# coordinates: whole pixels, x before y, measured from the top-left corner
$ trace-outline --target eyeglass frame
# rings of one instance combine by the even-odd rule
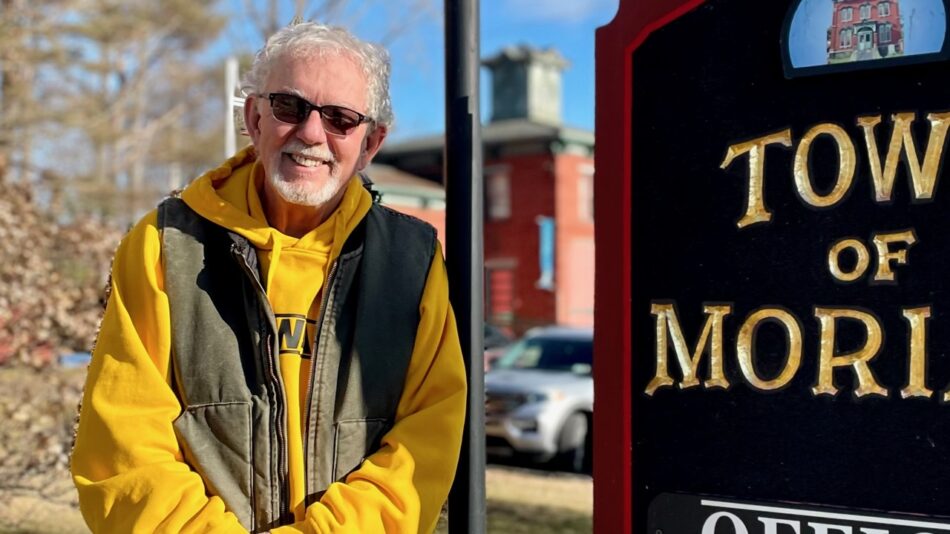
[[[349,135],[357,128],[364,123],[374,122],[376,120],[369,116],[347,107],[335,104],[317,105],[312,103],[305,98],[297,94],[282,92],[272,92],[258,95],[267,99],[274,119],[284,124],[297,125],[304,123],[310,116],[313,111],[317,111],[321,119],[321,123],[329,134],[341,137],[345,137]],[[279,96],[286,96],[295,98],[303,102],[306,106],[306,113],[300,121],[295,123],[285,121],[277,117],[274,111],[274,98]],[[323,114],[324,108],[333,108],[345,110],[354,113],[359,119],[357,123],[348,130],[342,133],[333,132],[326,128],[324,122],[326,118]]]

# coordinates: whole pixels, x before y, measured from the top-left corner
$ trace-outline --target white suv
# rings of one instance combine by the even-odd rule
[[[593,408],[592,343],[593,334],[591,328],[545,327],[531,330],[494,363],[485,378],[486,392],[486,426],[487,450],[488,454],[523,455],[537,461],[557,460],[561,467],[577,472],[590,471],[592,412]]]

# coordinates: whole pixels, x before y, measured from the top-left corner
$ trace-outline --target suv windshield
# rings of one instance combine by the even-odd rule
[[[592,364],[592,340],[564,338],[531,337],[523,339],[514,345],[499,359],[494,367],[498,369],[527,369],[557,371],[590,372]]]

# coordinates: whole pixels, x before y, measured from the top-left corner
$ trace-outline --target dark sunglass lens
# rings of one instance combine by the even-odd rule
[[[360,124],[360,116],[355,112],[346,108],[329,105],[323,107],[321,114],[327,129],[333,133],[345,135],[351,130]]]
[[[304,119],[305,109],[304,101],[298,97],[291,95],[276,94],[278,95],[272,95],[271,103],[274,117],[283,122],[294,124],[298,124]]]

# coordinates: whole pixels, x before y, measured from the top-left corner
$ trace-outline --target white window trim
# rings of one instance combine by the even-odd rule
[[[586,223],[593,223],[595,207],[594,202],[594,181],[592,175],[585,174],[581,174],[578,179],[577,186],[577,207],[579,220]]]
[[[841,30],[839,37],[839,43],[841,48],[851,48],[853,43],[853,31],[849,28]],[[845,40],[845,36],[847,36],[847,41]]]

